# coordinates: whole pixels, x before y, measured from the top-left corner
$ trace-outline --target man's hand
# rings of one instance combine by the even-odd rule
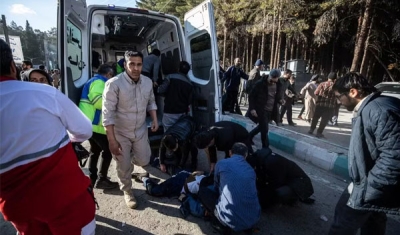
[[[158,130],[159,126],[157,121],[153,121],[151,125],[151,130],[152,132],[156,132]]]
[[[254,110],[254,109],[250,111],[251,115],[255,117],[258,117],[256,110]]]
[[[115,159],[115,160],[119,161],[121,159],[122,155],[122,150],[121,146],[117,140],[112,140],[114,141],[109,141],[109,148],[112,154],[114,155]]]
[[[160,164],[160,170],[165,173],[166,171],[166,166],[164,164]]]

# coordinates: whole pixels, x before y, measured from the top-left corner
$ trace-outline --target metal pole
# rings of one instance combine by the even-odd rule
[[[5,37],[6,43],[10,45],[8,31],[8,27],[7,27],[5,15],[2,15],[2,21],[1,21],[2,23]]]

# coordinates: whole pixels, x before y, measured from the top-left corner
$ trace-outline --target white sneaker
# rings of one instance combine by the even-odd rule
[[[133,191],[131,190],[129,191],[124,191],[124,197],[126,204],[129,208],[134,209],[137,207],[137,202],[135,196],[134,198]]]

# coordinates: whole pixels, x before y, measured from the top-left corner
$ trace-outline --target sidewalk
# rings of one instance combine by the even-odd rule
[[[297,118],[303,104],[296,104],[293,108],[293,120],[298,126],[291,126],[287,125],[286,117],[283,118],[284,126],[269,125],[269,136],[270,144],[274,147],[312,164],[325,170],[330,171],[343,178],[349,179],[348,173],[347,160],[348,148],[350,140],[351,130],[351,122],[352,114],[344,108],[340,109],[339,116],[339,126],[327,126],[323,133],[326,138],[317,138],[313,135],[308,135],[310,124]],[[227,120],[236,122],[246,127],[249,131],[255,127],[255,124],[247,118],[236,114],[222,115],[222,120]],[[260,137],[258,134],[254,140],[258,149],[261,147]],[[243,115],[247,110],[247,106],[241,107]]]

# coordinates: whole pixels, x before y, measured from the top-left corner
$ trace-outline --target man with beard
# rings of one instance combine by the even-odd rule
[[[400,216],[400,113],[399,100],[393,97],[383,96],[362,76],[356,73],[350,73],[336,81],[332,89],[336,97],[349,111],[353,111],[352,128],[348,158],[349,174],[352,180],[349,186],[345,189],[336,206],[334,220],[328,235],[356,234],[358,229],[361,229],[361,234],[385,235],[386,223],[386,213]]]

